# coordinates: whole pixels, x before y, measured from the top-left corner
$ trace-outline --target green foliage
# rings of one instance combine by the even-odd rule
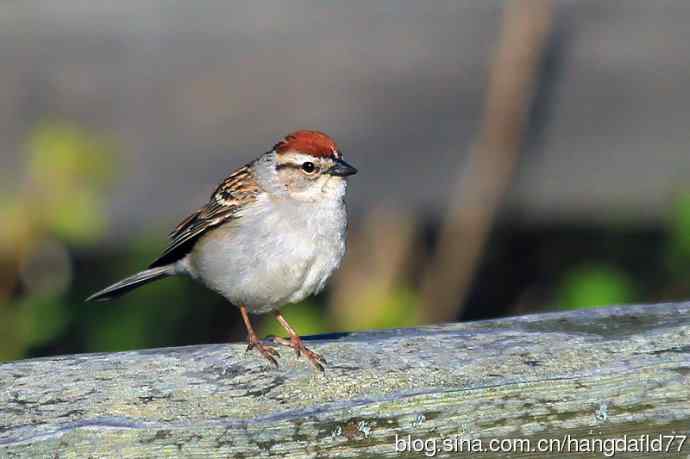
[[[60,238],[73,243],[96,241],[102,234],[107,225],[104,188],[111,181],[113,174],[112,147],[108,141],[75,125],[60,121],[42,123],[31,133],[27,142],[27,148],[29,153],[27,191],[32,203],[36,201],[41,208],[40,213],[43,224]]]
[[[416,325],[417,309],[419,302],[419,294],[410,288],[399,285],[390,290],[383,291],[374,287],[366,294],[361,297],[361,303],[351,305],[355,314],[350,314],[346,323],[339,323],[338,328],[350,330],[365,330],[375,328],[385,328],[408,327]]]
[[[18,330],[22,336],[26,337],[26,342],[28,346],[42,344],[58,335],[64,328],[67,325],[68,319],[64,302],[58,297],[54,296],[39,296],[26,297],[18,302],[18,312],[17,319]]]
[[[633,301],[635,296],[633,283],[629,275],[613,266],[602,264],[591,264],[573,269],[565,274],[557,299],[559,307],[565,309],[573,309],[592,308],[602,306],[627,303]]]
[[[170,279],[152,283],[141,289],[137,290],[110,303],[91,303],[83,305],[87,326],[84,332],[88,349],[108,352],[170,345],[170,338],[175,332],[192,300],[186,298],[187,279]],[[159,239],[145,236],[136,239],[128,246],[122,263],[115,263],[112,270],[112,281],[141,270],[158,254],[163,244]]]
[[[112,303],[89,304],[88,325],[85,331],[88,349],[108,352],[135,349],[139,349],[170,345],[170,340],[191,302],[191,298],[185,302],[182,292],[185,279],[171,279],[166,281],[155,282]]]
[[[100,185],[113,177],[111,156],[112,150],[107,140],[76,125],[62,121],[40,123],[31,133],[27,142],[27,148],[31,156],[29,164],[30,174],[45,183],[50,183],[62,188],[68,188],[74,185],[74,181],[85,182],[90,182],[95,185]]]
[[[57,200],[48,210],[45,216],[53,233],[64,240],[72,242],[95,242],[104,232],[107,226],[107,219],[104,209],[103,197],[90,190],[84,190],[73,194],[68,198]]]
[[[417,325],[416,320],[418,315],[416,310],[420,302],[419,293],[408,287],[399,286],[389,295],[382,299],[375,315],[369,318],[369,324],[365,325],[365,329],[374,328],[387,328],[410,327]]]
[[[69,254],[64,246],[68,243],[77,247],[99,240],[107,226],[105,189],[113,174],[112,147],[104,138],[68,122],[54,121],[40,124],[29,133],[26,146],[28,160],[19,189],[14,194],[0,197],[0,210],[5,217],[0,229],[0,342],[0,361],[22,357],[31,347],[44,344],[63,333],[70,322],[70,309],[65,301],[64,291],[71,276],[71,266],[68,255],[64,256],[59,265],[52,265],[51,252],[44,247],[56,247],[59,254]],[[20,283],[26,292],[20,297],[13,297],[12,292]]]
[[[677,276],[686,276],[690,274],[690,193],[682,193],[673,204],[669,227],[669,239],[666,257],[667,266],[671,272]]]

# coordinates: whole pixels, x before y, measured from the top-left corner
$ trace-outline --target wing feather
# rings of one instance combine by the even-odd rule
[[[189,253],[198,239],[208,230],[238,217],[237,212],[246,205],[256,200],[259,189],[252,169],[250,164],[237,170],[221,183],[211,196],[207,204],[181,221],[169,235],[171,242],[165,250],[148,268],[152,268],[166,265],[174,262],[182,258]]]

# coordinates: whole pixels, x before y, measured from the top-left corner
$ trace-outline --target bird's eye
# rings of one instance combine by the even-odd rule
[[[306,162],[302,164],[302,168],[305,173],[310,174],[316,171],[316,166],[311,162]]]

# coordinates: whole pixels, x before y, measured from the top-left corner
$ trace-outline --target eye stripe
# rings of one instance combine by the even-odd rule
[[[276,169],[279,170],[287,168],[296,169],[301,169],[301,164],[285,163],[281,163],[283,164],[278,164],[276,165]]]

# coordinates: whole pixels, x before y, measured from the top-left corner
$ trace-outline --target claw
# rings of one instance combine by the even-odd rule
[[[248,345],[246,351],[247,352],[255,348],[275,367],[278,368],[278,363],[275,357],[280,357],[278,351],[271,346],[263,343],[259,340],[249,318],[247,307],[244,305],[240,305],[240,311],[248,333]]]
[[[324,372],[324,365],[328,365],[326,359],[317,353],[306,347],[299,336],[294,336],[289,339],[276,336],[272,336],[272,340],[278,344],[294,349],[295,353],[298,358],[302,355],[304,355],[313,367],[321,372]]]
[[[304,355],[315,369],[321,372],[325,372],[323,366],[327,364],[326,360],[318,354],[312,351],[305,346],[302,340],[281,314],[279,310],[275,310],[274,313],[278,321],[289,334],[289,340],[284,338],[278,337],[272,338],[279,344],[291,347],[295,350],[296,356]]]
[[[257,339],[250,338],[249,343],[246,350],[247,352],[255,348],[259,351],[261,355],[265,357],[271,364],[277,368],[279,367],[278,363],[275,357],[280,357],[279,352],[274,348],[268,345],[264,344]]]
[[[296,346],[294,346],[292,341],[288,339],[277,336],[272,337],[273,341],[274,341],[280,345],[293,348],[297,357],[299,358],[300,356],[300,347]]]
[[[325,368],[322,366],[327,365],[326,360],[320,355],[303,346],[302,351],[314,368],[318,370],[323,373]]]

